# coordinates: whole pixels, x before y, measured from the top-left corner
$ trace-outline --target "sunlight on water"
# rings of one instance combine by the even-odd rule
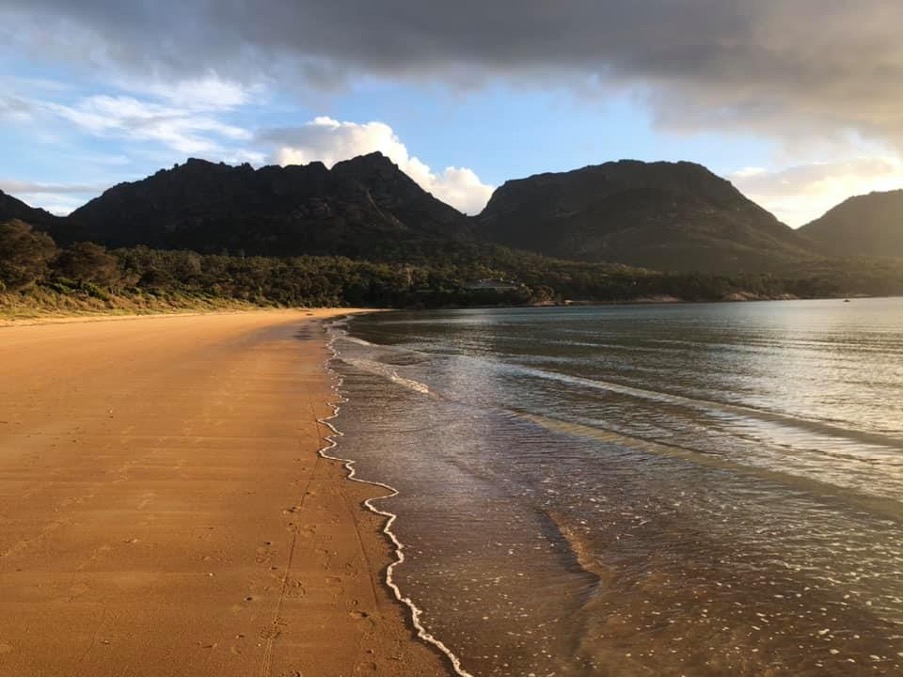
[[[424,611],[424,624],[459,656],[466,670],[482,674],[901,674],[901,301],[872,300],[552,309],[476,310],[365,316],[333,329],[346,403],[338,419],[344,455],[357,459],[361,475],[391,484],[401,492],[386,505],[399,516],[395,529],[409,552],[395,579]]]

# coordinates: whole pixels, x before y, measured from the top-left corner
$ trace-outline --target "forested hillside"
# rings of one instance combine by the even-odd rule
[[[845,266],[826,260],[820,268],[777,275],[761,274],[730,276],[657,272],[618,265],[571,262],[516,252],[503,248],[464,244],[448,246],[416,261],[378,262],[334,256],[265,257],[206,254],[183,250],[156,250],[142,246],[109,250],[93,242],[78,242],[61,249],[49,235],[15,219],[0,225],[0,293],[9,302],[13,294],[20,305],[45,293],[90,301],[91,305],[115,308],[121,298],[186,306],[223,300],[264,305],[302,306],[437,307],[450,306],[620,302],[669,299],[695,301],[900,294],[901,262],[889,262],[883,267]]]

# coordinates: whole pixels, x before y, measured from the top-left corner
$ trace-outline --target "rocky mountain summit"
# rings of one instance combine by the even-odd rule
[[[741,194],[736,188],[701,165],[687,162],[646,162],[623,160],[562,173],[547,173],[505,183],[496,191],[478,219],[482,235],[502,244],[555,257],[591,261],[613,261],[662,270],[731,273],[767,270],[813,255],[793,230]]]
[[[118,184],[67,217],[68,231],[58,230],[54,235],[65,240],[85,238],[111,246],[146,245],[157,248],[270,255],[327,254],[363,256],[404,245],[418,245],[435,240],[457,240],[471,238],[472,227],[464,215],[428,194],[383,155],[375,153],[336,164],[330,171],[321,162],[292,166],[267,166],[256,170],[247,164],[236,167],[194,159],[136,182]]]

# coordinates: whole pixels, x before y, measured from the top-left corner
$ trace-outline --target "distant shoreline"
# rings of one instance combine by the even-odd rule
[[[286,307],[258,306],[250,303],[188,304],[181,306],[150,306],[142,308],[133,305],[115,306],[94,306],[65,308],[26,304],[19,301],[12,305],[0,294],[0,327],[20,325],[48,324],[162,317],[271,312],[308,312],[335,311],[336,315],[392,311],[409,311],[478,308],[546,308],[610,306],[664,304],[724,303],[804,300],[809,299],[788,294],[766,297],[749,294],[733,294],[726,298],[714,300],[690,300],[668,295],[661,295],[622,300],[569,300],[513,305],[502,304],[490,305],[443,306],[427,308],[400,307],[396,308],[358,308],[350,311],[341,307],[325,309],[310,309],[303,307]],[[852,294],[848,295],[815,298],[846,300],[878,298],[900,298],[902,295],[874,295]]]

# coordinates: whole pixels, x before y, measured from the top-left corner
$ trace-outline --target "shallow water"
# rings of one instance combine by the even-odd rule
[[[392,529],[406,546],[406,561],[393,574],[402,591],[423,611],[423,625],[459,657],[465,670],[477,674],[846,674],[901,674],[901,369],[901,299],[653,306],[484,310],[375,314],[333,326],[336,369],[347,401],[334,424],[343,432],[338,454],[356,460],[359,476],[387,483],[400,491],[379,506],[400,516]]]

